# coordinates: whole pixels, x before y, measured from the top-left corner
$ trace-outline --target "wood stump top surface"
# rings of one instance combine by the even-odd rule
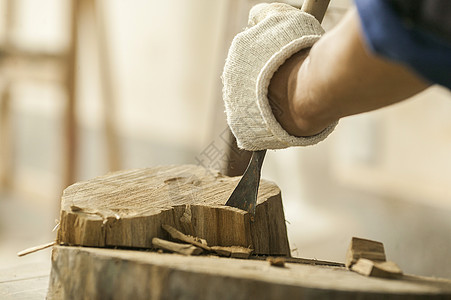
[[[255,253],[260,254],[289,256],[290,253],[280,189],[272,182],[261,180],[254,223],[249,213],[240,209],[227,206],[225,204],[241,177],[228,177],[216,171],[193,165],[177,165],[122,171],[111,173],[71,185],[64,192],[62,197],[60,221],[57,238],[59,244],[98,247],[114,247],[153,248],[152,238],[169,239],[168,234],[162,229],[162,225],[169,225],[186,234],[205,239],[210,246],[239,246],[253,249]]]
[[[224,206],[223,208],[244,212],[238,209],[230,207],[225,207],[225,203],[239,181],[240,177],[228,177],[214,170],[208,169],[193,165],[175,165],[123,171],[111,173],[71,185],[63,193],[61,206],[63,211],[73,211],[81,212],[102,218],[112,217],[117,218],[123,218],[137,216],[154,215],[164,210],[168,210],[175,206],[188,205]],[[260,185],[257,203],[261,203],[267,199],[280,193],[279,188],[274,183],[262,180]]]

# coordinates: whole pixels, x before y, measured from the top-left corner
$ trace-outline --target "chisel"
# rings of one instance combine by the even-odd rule
[[[259,151],[254,151],[247,167],[242,177],[226,203],[226,205],[244,210],[250,213],[251,219],[254,222],[255,211],[257,203],[257,197],[262,165],[267,150],[261,150]],[[330,1],[331,0],[304,0],[301,10],[312,15],[320,22],[322,21]]]

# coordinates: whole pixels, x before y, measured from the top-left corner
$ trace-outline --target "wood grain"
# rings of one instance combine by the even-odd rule
[[[163,224],[170,225],[185,234],[205,239],[209,245],[222,246],[240,246],[253,249],[255,254],[277,255],[290,256],[288,241],[280,191],[275,184],[262,180],[260,185],[256,211],[255,222],[251,222],[247,212],[224,205],[240,178],[228,177],[215,171],[192,165],[166,166],[117,172],[72,185],[63,192],[61,207],[60,225],[57,236],[57,242],[66,245],[78,245],[100,247],[120,247],[151,248],[153,237],[169,240],[169,234],[162,229]]]
[[[399,280],[380,279],[362,276],[343,267],[323,267],[285,262],[285,268],[272,267],[267,261],[249,260],[202,256],[185,256],[174,254],[160,254],[153,252],[103,249],[80,247],[55,246],[52,255],[52,268],[49,289],[48,299],[175,299],[191,300],[218,299],[242,300],[247,299],[395,299],[451,299],[451,281],[411,276],[405,276]]]
[[[351,266],[351,270],[365,276],[384,278],[399,278],[404,274],[397,264],[391,261],[377,262],[372,261],[364,258],[360,258],[356,263]]]
[[[185,255],[198,255],[202,253],[203,251],[201,248],[194,246],[190,244],[185,244],[172,242],[157,238],[153,238],[152,240],[152,244],[156,247],[165,250]]]
[[[381,242],[355,237],[353,236],[346,255],[346,267],[350,268],[354,264],[361,258],[371,260],[377,262],[382,262],[386,261],[386,257],[385,253],[384,246]]]

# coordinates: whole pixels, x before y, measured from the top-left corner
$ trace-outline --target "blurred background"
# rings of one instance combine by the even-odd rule
[[[112,170],[149,167],[157,165],[188,163],[223,169],[228,136],[221,96],[221,73],[228,47],[233,36],[245,27],[249,7],[261,1],[245,0],[136,1],[107,0],[0,0],[0,269],[50,261],[50,251],[46,250],[23,258],[16,258],[17,251],[55,239],[53,228],[58,217],[59,201],[63,188],[71,183],[92,178]],[[352,235],[382,241],[389,259],[397,262],[406,273],[451,278],[451,93],[441,87],[433,87],[423,93],[403,103],[377,111],[343,119],[329,139],[316,146],[268,152],[263,171],[263,178],[276,182],[281,188],[293,256],[343,261]],[[349,0],[332,0],[323,25],[328,31],[337,23],[353,2]],[[288,1],[299,7],[303,1]]]

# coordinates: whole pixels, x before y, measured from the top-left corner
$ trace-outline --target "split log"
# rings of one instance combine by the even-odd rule
[[[385,253],[384,246],[381,242],[365,239],[354,237],[352,239],[346,255],[346,267],[349,268],[356,263],[358,259],[363,258],[377,262],[382,262],[386,261],[386,257]]]
[[[174,254],[159,254],[155,252],[60,246],[55,246],[52,253],[52,268],[47,299],[150,299],[155,300],[164,299],[205,300],[214,299],[227,300],[262,299],[345,299],[349,300],[358,299],[451,299],[451,281],[404,275],[400,280],[384,280],[362,276],[343,267],[317,266],[285,262],[286,268],[277,268],[270,266],[266,260],[240,260],[210,256],[186,256]]]
[[[397,264],[391,261],[379,262],[375,262],[364,258],[360,258],[356,263],[351,266],[351,270],[360,274],[371,277],[388,278],[399,278],[404,274]]]
[[[170,235],[162,229],[162,224],[167,224],[186,234],[204,239],[211,245],[224,246],[240,246],[253,249],[256,254],[291,256],[290,254],[280,190],[274,183],[262,180],[260,185],[255,218],[255,222],[251,222],[249,213],[224,205],[240,179],[239,177],[227,177],[215,171],[192,165],[182,166],[167,166],[116,172],[72,185],[65,190],[62,197],[60,223],[57,238],[58,244],[104,247],[151,248],[154,236],[168,241]]]

